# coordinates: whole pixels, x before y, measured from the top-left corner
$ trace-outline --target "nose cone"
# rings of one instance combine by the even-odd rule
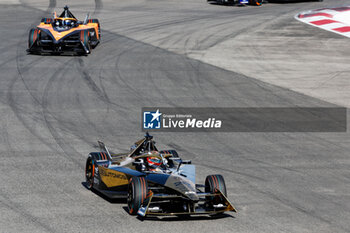
[[[166,186],[179,192],[193,201],[199,201],[199,198],[197,194],[196,193],[195,185],[193,182],[186,178],[179,175],[171,175],[167,180],[165,184],[165,186]]]

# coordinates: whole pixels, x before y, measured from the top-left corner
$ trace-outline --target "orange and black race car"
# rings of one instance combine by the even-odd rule
[[[31,29],[29,33],[28,48],[28,53],[53,53],[58,54],[66,52],[73,52],[81,55],[90,53],[91,49],[96,47],[100,41],[101,33],[99,20],[95,19],[89,19],[87,14],[84,21],[78,21],[73,14],[69,11],[68,6],[65,6],[63,11],[59,17],[54,12],[54,18],[43,18],[40,24],[35,28]]]

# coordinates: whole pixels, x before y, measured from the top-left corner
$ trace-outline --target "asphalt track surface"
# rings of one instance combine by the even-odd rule
[[[16,4],[8,1],[0,7],[1,37],[0,52],[0,119],[0,178],[0,232],[247,232],[347,232],[350,228],[350,184],[349,133],[154,133],[158,146],[165,149],[174,148],[186,159],[191,159],[197,166],[197,180],[204,181],[206,175],[221,173],[225,177],[229,198],[238,209],[238,213],[229,213],[221,218],[195,217],[185,219],[169,218],[140,220],[126,212],[126,202],[108,200],[86,189],[84,185],[84,167],[87,154],[96,150],[96,140],[103,140],[114,152],[125,151],[135,141],[143,136],[140,130],[140,110],[146,106],[179,107],[330,107],[339,102],[315,98],[261,81],[251,71],[251,76],[218,67],[189,57],[195,53],[204,52],[228,40],[245,35],[263,23],[274,23],[275,31],[270,27],[270,32],[280,33],[271,52],[285,49],[285,40],[292,42],[299,39],[317,41],[336,52],[338,61],[349,59],[349,39],[293,21],[293,16],[300,11],[329,6],[350,4],[350,1],[307,2],[292,4],[271,4],[260,7],[229,7],[208,4],[203,0],[181,1],[136,0],[128,1],[75,1],[71,5],[72,12],[82,19],[87,10],[102,23],[103,42],[87,57],[26,55],[28,30],[55,9],[63,7],[67,1],[21,1]],[[307,49],[314,57],[327,55],[319,51],[319,43],[308,43]],[[237,49],[230,51],[228,47],[223,53],[236,53],[242,59],[253,56]],[[278,76],[278,70],[267,67],[264,74]],[[292,74],[281,71],[281,78],[293,78]],[[295,43],[289,43],[289,52],[297,49]],[[284,27],[288,16],[293,27]],[[314,59],[315,63],[322,68],[323,60]],[[286,58],[286,63],[295,61],[295,57]]]

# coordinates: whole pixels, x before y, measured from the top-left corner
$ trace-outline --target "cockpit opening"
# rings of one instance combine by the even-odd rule
[[[54,18],[53,27],[56,28],[58,30],[67,30],[76,26],[78,26],[77,20],[72,18],[56,18],[55,20]]]

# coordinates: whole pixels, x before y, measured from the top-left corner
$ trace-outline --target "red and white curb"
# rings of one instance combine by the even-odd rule
[[[313,10],[302,12],[296,15],[295,18],[300,21],[313,26],[321,28],[325,30],[333,32],[350,38],[350,6],[345,6],[343,7],[325,8]]]

